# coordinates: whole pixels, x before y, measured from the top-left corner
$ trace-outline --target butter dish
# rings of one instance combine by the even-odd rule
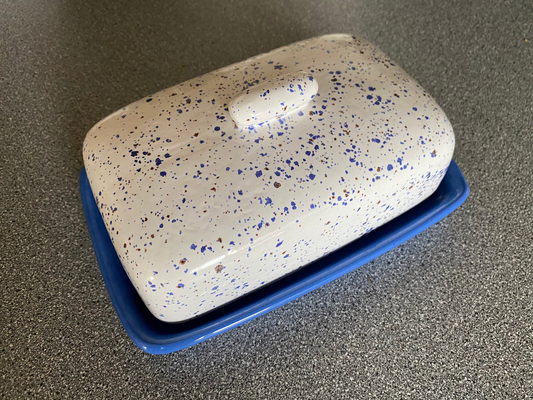
[[[295,273],[388,223],[428,199],[439,187],[451,163],[455,142],[452,126],[433,98],[399,67],[373,45],[352,35],[336,34],[302,41],[215,71],[164,90],[126,106],[97,123],[86,136],[83,152],[87,183],[115,253],[136,292],[153,316],[163,322],[186,322],[226,306]]]

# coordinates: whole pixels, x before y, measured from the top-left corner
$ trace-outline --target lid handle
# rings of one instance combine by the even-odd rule
[[[290,112],[300,108],[309,103],[318,92],[318,85],[315,79],[308,73],[301,71],[296,73],[290,73],[273,79],[253,87],[244,90],[231,100],[229,104],[229,111],[232,118],[238,125],[243,126],[257,125],[276,118],[281,118]]]

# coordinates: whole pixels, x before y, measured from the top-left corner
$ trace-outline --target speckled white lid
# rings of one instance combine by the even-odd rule
[[[84,144],[84,160],[91,187],[116,251],[127,273],[148,308],[159,319],[170,322],[183,321],[209,311],[297,269],[354,240],[408,210],[432,194],[448,169],[454,146],[454,133],[443,111],[419,85],[372,44],[349,35],[330,35],[293,44],[201,76],[140,100],[108,116],[89,131]]]

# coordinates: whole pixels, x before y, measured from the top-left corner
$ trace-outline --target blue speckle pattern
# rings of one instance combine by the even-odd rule
[[[184,321],[222,305],[315,260],[371,231],[421,202],[436,190],[450,163],[454,146],[454,136],[450,123],[435,101],[411,78],[369,42],[347,35],[330,35],[297,43],[193,79],[138,101],[110,115],[92,128],[84,142],[84,163],[97,204],[125,271],[148,308],[159,319],[169,322]],[[279,87],[279,80],[294,75],[319,88],[316,94],[302,102],[303,106],[276,114],[274,118],[259,118],[256,125],[237,124],[229,110],[230,102],[244,93],[255,93],[251,88]],[[311,96],[308,89],[299,92]]]

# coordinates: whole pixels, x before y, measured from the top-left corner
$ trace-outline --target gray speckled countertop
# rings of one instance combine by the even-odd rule
[[[393,0],[256,2],[248,1],[117,2],[52,0],[47,3],[2,1],[0,5],[0,300],[0,396],[7,399],[46,398],[199,398],[272,399],[531,398],[533,389],[533,4],[530,0],[497,2],[429,1],[398,2]],[[435,97],[454,125],[457,139],[455,158],[472,187],[468,202],[447,218],[411,240],[357,270],[293,302],[232,331],[178,353],[156,357],[142,352],[127,338],[108,297],[95,259],[77,191],[83,138],[92,125],[107,114],[139,98],[198,75],[298,40],[331,32],[350,32],[374,42]]]

